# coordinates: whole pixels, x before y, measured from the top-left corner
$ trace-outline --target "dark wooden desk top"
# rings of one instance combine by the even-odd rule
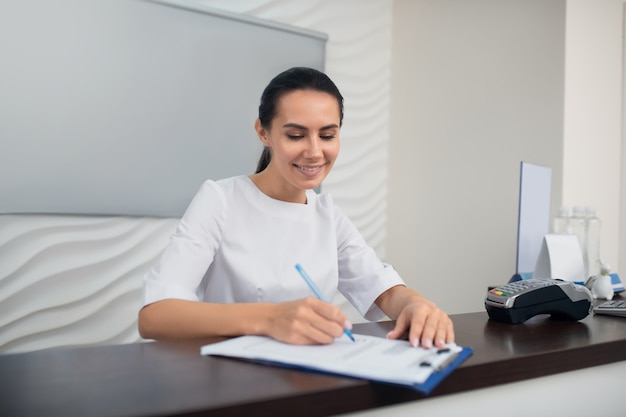
[[[28,416],[134,417],[145,416],[291,416],[295,414],[302,416],[325,416],[362,410],[424,398],[421,394],[409,389],[357,380],[272,367],[223,358],[204,357],[199,354],[199,346],[218,339],[181,341],[49,350],[29,353],[0,355],[0,415],[13,417]],[[539,315],[523,324],[509,325],[490,321],[486,312],[451,315],[454,322],[458,344],[472,347],[475,353],[431,393],[431,397],[475,389],[609,363],[626,360],[626,318],[591,315],[580,322],[560,321]],[[356,324],[353,332],[381,336],[391,329],[392,322]]]

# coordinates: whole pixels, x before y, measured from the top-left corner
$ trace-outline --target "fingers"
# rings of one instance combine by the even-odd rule
[[[324,332],[332,336],[333,340],[339,337],[343,334],[344,329],[352,329],[352,325],[339,307],[316,299],[309,298],[306,301],[310,302],[313,306],[313,310],[317,314],[311,322],[311,325]],[[330,339],[329,343],[333,341]]]
[[[387,334],[387,338],[393,339],[397,339],[401,337],[406,331],[410,327],[410,323],[407,318],[407,315],[401,314],[396,321],[394,329]],[[408,341],[412,342],[411,340]]]
[[[442,347],[447,343],[453,342],[454,338],[453,334],[452,323],[448,317],[442,311],[437,311],[437,312],[426,317],[424,322],[421,327],[418,325],[412,325],[409,335],[410,339],[415,337],[415,341],[421,339],[421,345],[425,348],[429,348],[433,346]]]
[[[291,302],[281,304],[280,310],[270,333],[271,337],[291,344],[327,344],[332,342],[343,334],[343,328],[351,328],[351,324],[338,307],[311,297]]]
[[[416,303],[405,307],[396,321],[396,325],[392,331],[388,333],[387,337],[395,339],[399,338],[408,330],[408,339],[411,345],[416,347],[421,345],[423,348],[442,347],[446,344],[454,342],[454,333],[453,324],[449,317],[435,306],[424,303]]]

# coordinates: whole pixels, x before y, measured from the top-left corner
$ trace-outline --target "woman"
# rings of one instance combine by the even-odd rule
[[[339,307],[316,299],[293,266],[299,262],[328,299],[332,301],[337,288],[367,320],[379,320],[387,316],[396,320],[395,328],[388,334],[388,338],[399,338],[407,332],[412,346],[440,346],[454,341],[453,326],[448,316],[415,291],[408,289],[393,267],[381,262],[346,216],[334,205],[330,196],[314,192],[331,170],[339,152],[340,142],[339,136],[343,117],[343,99],[335,84],[324,74],[314,69],[298,67],[290,69],[276,76],[263,92],[255,127],[258,136],[265,147],[255,174],[205,182],[190,204],[159,263],[146,274],[144,281],[144,305],[139,314],[139,330],[142,337],[155,339],[210,336],[263,335],[291,344],[328,344],[352,326]]]

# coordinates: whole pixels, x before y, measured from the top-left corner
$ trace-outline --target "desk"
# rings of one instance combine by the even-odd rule
[[[226,358],[202,357],[198,351],[202,344],[219,340],[215,338],[180,342],[160,342],[50,350],[27,353],[0,355],[0,416],[79,416],[83,417],[198,416],[323,416],[369,410],[377,407],[412,402],[417,405],[425,397],[411,389],[371,383],[363,381],[254,364]],[[626,319],[606,316],[590,316],[579,322],[560,321],[544,316],[538,316],[521,325],[508,325],[491,321],[485,312],[451,315],[455,325],[458,344],[473,347],[474,354],[434,390],[429,397],[437,397],[626,360]],[[392,322],[356,324],[353,332],[381,336],[391,329]]]

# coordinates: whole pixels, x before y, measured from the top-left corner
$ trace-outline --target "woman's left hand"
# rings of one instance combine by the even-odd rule
[[[443,347],[448,343],[454,343],[454,332],[453,323],[446,313],[441,310],[433,303],[412,290],[402,286],[398,286],[390,289],[381,295],[377,303],[386,314],[396,319],[395,328],[386,335],[391,339],[397,339],[401,337],[408,331],[408,339],[413,347],[421,346],[428,349],[433,346]]]

